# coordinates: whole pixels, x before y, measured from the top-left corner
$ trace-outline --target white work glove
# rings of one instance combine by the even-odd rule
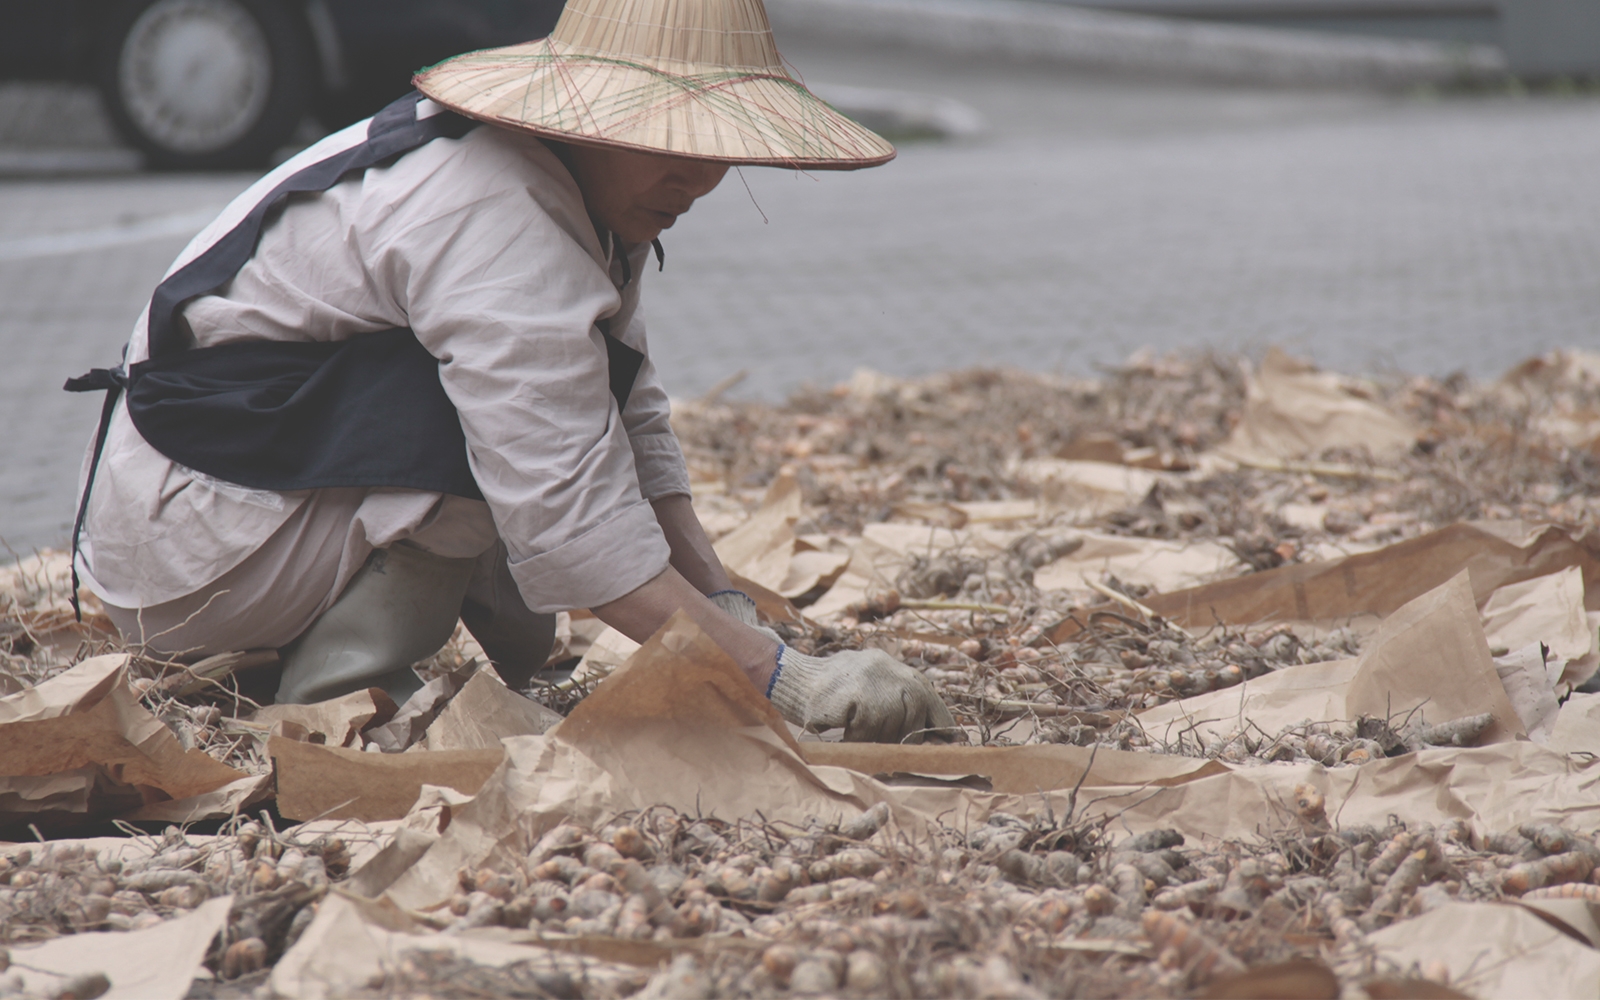
[[[814,731],[844,727],[846,742],[922,743],[926,735],[948,741],[958,732],[952,716],[925,676],[878,650],[846,651],[826,657],[807,656],[785,645],[774,631],[759,624],[754,600],[739,590],[722,590],[709,597],[726,614],[780,643],[775,671],[766,695],[787,721]]]
[[[879,650],[844,651],[825,657],[807,656],[783,645],[778,652],[778,667],[767,694],[784,719],[815,732],[843,727],[845,742],[922,743],[926,737],[948,742],[958,733],[955,720],[926,677]]]
[[[781,644],[782,640],[775,631],[759,623],[756,602],[742,591],[729,589],[716,592],[708,596],[713,603],[730,616],[760,633]]]

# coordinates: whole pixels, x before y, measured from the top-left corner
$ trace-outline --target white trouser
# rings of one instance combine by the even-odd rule
[[[285,668],[279,702],[319,700],[368,686],[386,687],[399,697],[415,687],[410,665],[433,654],[446,642],[459,614],[511,686],[520,688],[543,663],[553,640],[554,616],[530,612],[518,592],[485,504],[453,497],[432,497],[405,491],[317,490],[271,538],[239,565],[191,595],[140,610],[107,606],[107,612],[129,645],[141,645],[155,654],[191,661],[221,652],[266,648],[283,649]],[[398,574],[384,572],[390,554],[399,559]]]

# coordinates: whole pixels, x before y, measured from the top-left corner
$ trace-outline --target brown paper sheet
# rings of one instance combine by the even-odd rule
[[[347,893],[364,898],[376,898],[392,885],[402,874],[413,866],[439,838],[439,834],[406,827],[394,831],[393,837],[373,856],[352,875],[342,888]]]
[[[1422,719],[1434,724],[1489,711],[1497,720],[1479,743],[1512,739],[1525,733],[1524,712],[1534,713],[1534,694],[1541,693],[1554,708],[1554,696],[1544,675],[1527,683],[1528,706],[1521,710],[1511,701],[1497,664],[1490,656],[1465,571],[1445,584],[1409,602],[1385,620],[1365,640],[1361,658],[1284,668],[1236,687],[1185,699],[1141,712],[1137,717],[1147,733],[1160,742],[1175,742],[1181,734],[1212,739],[1246,730],[1270,735],[1303,722],[1353,720],[1363,715],[1391,719],[1397,728],[1414,710]]]
[[[789,570],[783,581],[775,590],[780,595],[797,598],[819,587],[829,587],[835,582],[849,563],[851,553],[842,541],[832,540],[827,549],[810,547],[803,541],[798,541],[790,563]]]
[[[63,936],[31,948],[12,948],[10,975],[22,980],[22,996],[57,996],[63,978],[97,972],[106,975],[112,986],[99,1000],[179,1000],[186,995],[214,938],[225,926],[234,897],[222,896],[205,902],[192,911],[143,930],[123,932],[90,932]]]
[[[1555,751],[1570,754],[1583,754],[1600,758],[1600,694],[1575,693],[1565,703],[1558,714],[1555,726],[1551,736],[1545,745]]]
[[[680,612],[632,659],[580,703],[549,735],[580,747],[602,747],[623,735],[636,723],[673,722],[716,725],[728,729],[765,725],[797,749],[778,711],[753,686],[727,655]],[[659,663],[670,663],[671,670],[658,669]]]
[[[781,472],[773,480],[760,506],[750,518],[716,542],[713,547],[726,568],[780,593],[789,574],[795,550],[794,524],[800,517],[802,504],[801,491],[796,479],[791,473]]]
[[[1481,606],[1485,629],[1491,647],[1514,651],[1541,643],[1549,648],[1550,657],[1559,667],[1561,684],[1578,685],[1593,674],[1600,659],[1600,613],[1585,611],[1583,572],[1575,565],[1557,572],[1500,587]]]
[[[1185,542],[1084,532],[1082,546],[1070,554],[1035,570],[1034,585],[1043,590],[1089,591],[1084,578],[1098,582],[1109,572],[1125,583],[1167,592],[1234,575],[1240,566],[1236,552],[1219,543],[1202,541]]]
[[[1552,734],[1560,707],[1556,691],[1556,685],[1562,672],[1562,662],[1548,662],[1545,657],[1545,647],[1536,642],[1519,650],[1493,659],[1495,670],[1508,699],[1529,739],[1542,743],[1547,742]]]
[[[1332,620],[1368,614],[1385,615],[1468,569],[1476,602],[1482,603],[1498,588],[1577,566],[1585,581],[1585,608],[1600,611],[1600,562],[1593,539],[1575,540],[1559,528],[1526,529],[1519,524],[1459,523],[1374,551],[1325,562],[1295,564],[1175,592],[1147,597],[1142,601],[1158,614],[1185,625],[1205,628],[1215,623],[1256,624],[1277,621]]]
[[[388,904],[357,898],[335,891],[320,904],[313,922],[274,967],[269,984],[275,996],[314,1000],[356,995],[393,970],[397,960],[407,951],[447,952],[480,965],[495,967],[526,961],[538,969],[566,972],[603,995],[624,996],[641,986],[647,976],[638,970],[538,947],[478,935],[431,933]]]
[[[1132,831],[1171,827],[1191,836],[1248,839],[1270,830],[1296,825],[1293,807],[1295,785],[1308,782],[1325,792],[1328,815],[1344,826],[1369,824],[1382,828],[1390,815],[1401,815],[1411,824],[1437,824],[1458,818],[1470,821],[1480,833],[1510,830],[1525,822],[1554,822],[1581,829],[1600,825],[1600,767],[1523,740],[1477,748],[1428,750],[1351,767],[1327,768],[1311,763],[1280,764],[1242,769],[1155,791],[1086,788],[1082,794],[1089,812],[1117,816],[1116,825]]]
[[[1600,907],[1580,899],[1561,899],[1531,900],[1517,899],[1514,904],[1528,909],[1574,939],[1595,948],[1600,947]]]
[[[806,618],[788,598],[755,582],[744,577],[733,571],[729,571],[728,575],[733,586],[751,597],[756,602],[758,614],[762,619],[769,621],[780,621],[801,622]]]
[[[210,792],[182,799],[145,805],[120,818],[131,821],[152,821],[183,825],[209,819],[226,818],[240,814],[250,806],[264,801],[273,796],[273,780],[270,774],[243,777]]]
[[[1025,795],[1036,792],[1072,788],[1081,780],[1085,788],[1112,785],[1170,785],[1225,772],[1229,768],[1217,762],[1184,757],[1101,749],[1093,753],[1082,747],[1039,744],[1011,747],[940,746],[936,745],[901,746],[851,743],[824,743],[806,742],[799,744],[802,757],[812,765],[844,768],[873,775],[900,773],[953,777],[979,775],[987,778],[994,793]]]
[[[400,752],[417,744],[430,726],[483,661],[478,661],[467,665],[453,673],[440,675],[431,679],[402,704],[390,719],[378,725],[370,725],[362,735],[365,742],[386,753]]]
[[[388,754],[327,747],[273,736],[268,743],[268,754],[274,761],[279,812],[288,819],[303,820],[319,818],[373,821],[396,819],[406,816],[424,784],[444,785],[472,795],[500,763],[504,753],[500,749],[436,751]]]
[[[186,751],[166,725],[143,707],[127,683],[124,657],[99,657],[87,661],[31,689],[0,700],[0,744],[0,777],[41,777],[91,767],[99,768],[111,781],[138,789],[148,803],[207,793],[246,776],[196,749]]]
[[[1455,902],[1367,935],[1367,940],[1379,956],[1403,970],[1439,962],[1448,967],[1451,985],[1479,998],[1593,997],[1600,993],[1600,952],[1581,944],[1525,908],[1517,905]]]
[[[1138,713],[1135,717],[1148,736],[1164,745],[1178,742],[1181,736],[1194,746],[1197,737],[1215,739],[1243,731],[1249,723],[1256,736],[1255,726],[1270,735],[1303,722],[1335,721],[1346,719],[1345,692],[1360,663],[1354,658],[1287,667],[1232,687],[1174,701]]]
[[[1156,484],[1171,476],[1118,463],[1050,458],[1036,458],[1021,462],[1016,471],[1017,479],[1036,488],[1047,503],[1083,520],[1089,520],[1139,504]]]
[[[586,651],[572,676],[577,683],[586,683],[603,677],[624,663],[639,648],[639,644],[616,629],[606,626],[595,638]]]
[[[487,666],[472,676],[427,729],[421,745],[424,750],[498,750],[503,737],[541,734],[561,721],[561,716],[552,710],[508,689],[492,668]]]
[[[326,745],[340,747],[359,745],[359,736],[363,729],[384,724],[394,717],[398,709],[393,700],[380,689],[373,688],[354,692],[338,698],[307,705],[269,705],[250,715],[249,722],[270,728],[279,721],[291,721],[303,726],[308,733],[324,734]]]
[[[1487,711],[1495,720],[1479,741],[1486,744],[1525,736],[1523,725],[1499,681],[1476,608],[1467,572],[1463,570],[1448,582],[1406,604],[1384,620],[1363,654],[1346,692],[1346,718],[1365,716],[1392,719],[1395,726],[1414,712],[1434,725]]]
[[[36,721],[65,715],[97,702],[119,681],[121,672],[129,660],[124,654],[111,654],[88,659],[41,683],[0,699],[0,724],[24,721]]]
[[[49,775],[0,777],[0,817],[13,822],[27,821],[39,816],[65,818],[88,813],[91,808],[91,798],[96,797],[97,785],[107,783],[103,773],[91,766]],[[124,802],[130,807],[139,804],[139,796],[132,794]]]
[[[1313,457],[1330,448],[1365,448],[1378,460],[1397,457],[1416,443],[1416,429],[1399,417],[1351,391],[1346,379],[1336,374],[1320,372],[1274,347],[1268,350],[1258,372],[1248,378],[1243,416],[1228,440],[1216,450],[1222,456],[1247,463],[1268,462]]]

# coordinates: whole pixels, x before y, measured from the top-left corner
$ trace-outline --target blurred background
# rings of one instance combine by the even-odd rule
[[[884,168],[848,174],[739,170],[665,236],[667,269],[646,279],[652,354],[674,396],[694,397],[745,372],[733,393],[777,400],[803,382],[834,383],[863,365],[899,375],[984,364],[1090,374],[1140,348],[1254,350],[1274,342],[1335,369],[1495,375],[1520,358],[1559,346],[1600,344],[1600,1],[1572,0],[767,0],[781,49],[800,77],[823,97],[898,142],[902,155]],[[100,400],[59,391],[63,378],[114,360],[159,276],[189,238],[269,165],[405,92],[411,71],[457,52],[544,35],[560,13],[556,0],[0,0],[0,538],[19,551],[66,541],[77,472]]]

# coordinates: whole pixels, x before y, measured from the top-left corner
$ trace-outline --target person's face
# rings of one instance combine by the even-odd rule
[[[665,154],[635,152],[616,148],[567,144],[563,152],[581,191],[589,214],[600,224],[631,244],[653,240],[689,209],[695,200],[713,190],[727,172],[727,165]]]

